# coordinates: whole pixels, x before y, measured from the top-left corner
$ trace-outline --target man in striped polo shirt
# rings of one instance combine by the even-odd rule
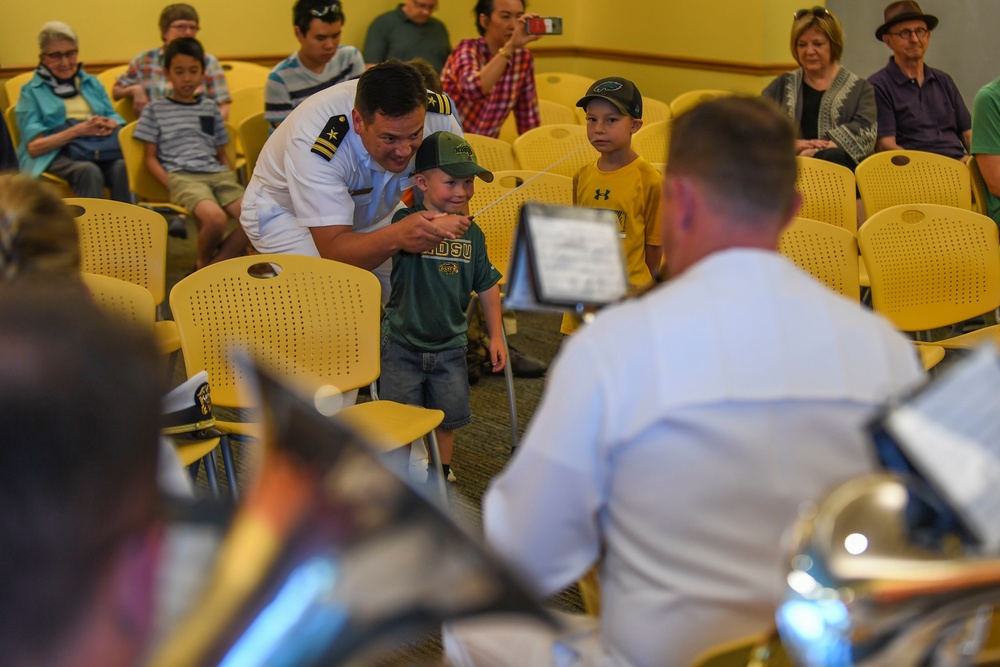
[[[269,75],[265,90],[265,119],[274,127],[281,123],[295,107],[311,95],[343,81],[358,77],[365,69],[363,57],[357,47],[340,45],[342,28],[345,20],[342,7],[337,0],[298,0],[293,9],[293,19],[295,35],[300,44],[300,49],[276,65]]]

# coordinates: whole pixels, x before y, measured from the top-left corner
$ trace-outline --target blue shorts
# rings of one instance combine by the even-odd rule
[[[466,357],[467,346],[434,352],[418,352],[401,345],[383,335],[381,342],[381,353],[380,398],[405,404],[443,410],[445,416],[440,428],[454,430],[471,422],[470,401],[470,389]]]

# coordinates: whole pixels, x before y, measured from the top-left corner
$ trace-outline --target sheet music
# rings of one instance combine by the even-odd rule
[[[541,215],[531,219],[528,228],[534,251],[536,276],[540,300],[547,302],[597,304],[609,304],[625,296],[627,289],[621,246],[617,236],[617,225],[608,218],[574,219]]]
[[[984,345],[929,385],[904,405],[888,414],[885,423],[903,450],[928,481],[966,521],[991,550],[1000,547],[1000,415],[1000,352],[992,345]]]

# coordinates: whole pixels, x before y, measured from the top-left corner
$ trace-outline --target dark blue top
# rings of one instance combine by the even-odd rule
[[[886,67],[872,75],[869,80],[875,90],[879,137],[895,136],[897,144],[902,148],[932,152],[960,159],[966,152],[962,139],[962,133],[971,129],[971,116],[952,78],[943,72],[924,65],[924,81],[922,87],[916,80],[906,76],[891,57]]]

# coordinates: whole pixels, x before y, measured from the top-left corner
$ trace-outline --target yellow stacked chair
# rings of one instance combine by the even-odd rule
[[[516,138],[512,144],[515,157],[521,169],[536,171],[545,171],[566,176],[573,176],[580,168],[597,160],[600,154],[590,145],[585,128],[580,125],[544,125],[528,131]]]
[[[20,140],[20,133],[17,121],[15,108],[12,104],[4,113],[5,120],[15,149],[19,146]],[[48,172],[42,172],[41,178],[51,183],[60,189],[64,196],[73,196],[74,194],[66,180]]]
[[[151,294],[155,304],[162,304],[166,297],[166,262],[167,228],[165,219],[157,213],[136,205],[104,199],[68,198],[63,199],[74,215],[80,240],[82,271],[107,276],[143,287]],[[155,322],[154,331],[159,350],[166,354],[179,350],[180,342],[174,322],[169,320]]]
[[[538,99],[540,120],[542,125],[568,124],[572,125],[577,123],[576,113],[573,108],[550,100]]]
[[[857,185],[868,218],[887,207],[905,204],[938,204],[972,210],[971,184],[969,170],[961,161],[933,153],[909,150],[877,152],[862,161],[855,170]]]
[[[256,255],[217,262],[184,278],[171,290],[169,302],[178,325],[188,378],[203,370],[208,371],[214,406],[228,408],[252,408],[242,385],[246,379],[233,357],[237,353],[246,353],[281,378],[314,386],[315,381],[344,393],[374,383],[380,374],[380,283],[370,271],[319,257],[284,255]],[[337,416],[377,437],[386,451],[398,448],[427,435],[432,462],[440,466],[433,431],[443,420],[443,412],[378,400],[343,408]],[[227,434],[258,436],[257,425],[216,419],[216,427]],[[259,271],[251,274],[252,266],[270,265],[272,277],[261,277]],[[231,452],[226,462],[227,472],[233,471]],[[227,456],[228,436],[223,438],[223,456]],[[231,474],[230,485],[235,490],[235,480]]]
[[[968,210],[933,204],[905,204],[884,209],[871,216],[859,230],[858,240],[871,280],[873,308],[888,317],[900,331],[919,332],[957,324],[995,310],[1000,304],[1000,237],[996,224],[989,218]],[[965,349],[989,340],[1000,345],[1000,324],[934,342],[945,349]]]
[[[670,120],[646,123],[633,135],[631,144],[633,149],[648,162],[652,164],[663,164],[667,162],[671,124]]]
[[[563,105],[571,109],[575,108],[577,102],[587,91],[596,79],[576,74],[559,72],[541,73],[536,72],[535,77],[536,88],[539,99],[549,100]]]
[[[271,69],[254,63],[236,60],[225,60],[219,62],[225,75],[228,88],[231,94],[241,89],[251,87],[264,87]]]
[[[249,182],[260,154],[269,136],[269,130],[270,124],[264,119],[265,113],[262,111],[251,115],[243,120],[238,127],[238,133],[244,152],[244,159],[243,168],[245,181]]]
[[[478,164],[492,171],[500,171],[517,169],[518,165],[514,155],[512,145],[502,140],[470,133],[465,133],[464,138],[474,150]]]

